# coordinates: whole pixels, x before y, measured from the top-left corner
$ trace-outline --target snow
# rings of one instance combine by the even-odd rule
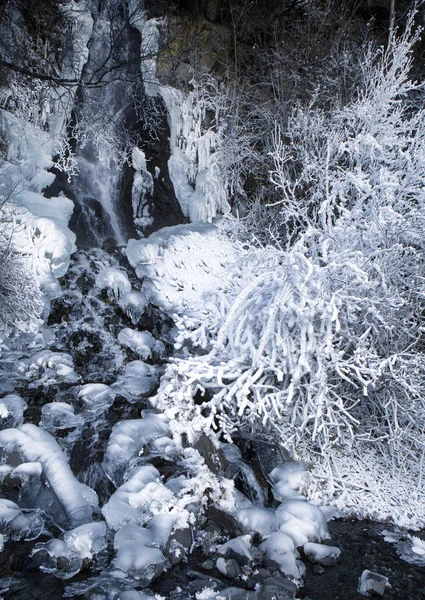
[[[309,542],[303,545],[304,552],[308,559],[313,563],[317,563],[323,566],[331,566],[335,564],[337,560],[341,553],[340,549],[336,547],[327,545],[319,544],[313,542]]]
[[[301,462],[290,461],[279,467],[277,467],[271,471],[270,476],[275,483],[272,490],[274,498],[280,502],[291,499],[298,499],[302,498],[302,494],[299,491],[305,482],[306,470],[305,465]]]
[[[129,240],[126,251],[129,262],[135,268],[137,276],[142,280],[141,291],[153,302],[171,314],[175,312],[182,313],[192,310],[199,310],[202,296],[223,289],[229,275],[225,267],[235,261],[239,250],[216,226],[205,224],[191,224],[164,228],[141,240]]]
[[[276,511],[277,520],[280,531],[285,533],[293,538],[296,547],[302,546],[310,541],[328,539],[329,537],[326,518],[322,511],[317,507],[306,501],[298,500],[292,500],[284,503],[279,506]]]
[[[44,476],[50,488],[54,493],[64,511],[70,526],[75,527],[92,520],[92,507],[97,505],[97,498],[95,492],[77,480],[70,469],[66,458],[56,440],[47,432],[29,423],[20,426],[15,429],[7,429],[0,432],[0,447],[9,454],[18,451],[23,461],[28,462],[39,462],[42,466]]]
[[[275,532],[270,535],[267,540],[260,544],[259,548],[264,551],[269,559],[279,564],[280,569],[285,576],[296,579],[300,579],[300,572],[296,562],[298,554],[295,549],[294,543],[291,537],[281,532]]]
[[[264,538],[278,529],[278,523],[275,512],[270,509],[253,506],[239,509],[236,513],[236,517],[241,523],[245,527],[249,530],[259,532]]]

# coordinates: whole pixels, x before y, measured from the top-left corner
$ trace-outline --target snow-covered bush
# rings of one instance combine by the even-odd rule
[[[424,248],[425,120],[423,85],[409,79],[411,49],[419,36],[412,32],[412,18],[405,34],[391,39],[387,50],[366,49],[361,89],[346,107],[335,106],[329,113],[313,108],[296,108],[283,137],[276,136],[273,180],[282,196],[282,222],[294,242],[287,251],[277,248],[248,249],[233,269],[233,278],[224,292],[217,292],[215,302],[209,295],[207,308],[198,320],[178,317],[176,347],[183,353],[168,367],[157,398],[158,405],[185,420],[186,433],[212,428],[230,436],[235,429],[269,431],[297,457],[315,463],[315,477],[311,477],[311,494],[327,482],[326,494],[342,496],[341,502],[403,522],[424,523],[425,515],[414,515],[423,500],[420,490],[425,452],[425,361],[422,339],[424,306]],[[407,505],[400,509],[400,496]],[[377,494],[386,500],[375,502]]]

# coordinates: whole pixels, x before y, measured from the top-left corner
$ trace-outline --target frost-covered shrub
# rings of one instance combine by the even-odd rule
[[[425,359],[422,338],[424,306],[425,249],[422,236],[425,226],[424,196],[425,170],[424,87],[409,79],[410,51],[418,36],[409,30],[399,38],[392,38],[386,51],[367,50],[364,63],[363,86],[350,104],[327,113],[314,109],[296,109],[283,139],[276,137],[274,181],[282,196],[282,222],[293,242],[288,251],[277,248],[248,249],[232,270],[233,276],[224,291],[210,296],[200,319],[178,317],[176,347],[181,354],[167,369],[156,401],[170,416],[183,418],[186,434],[212,428],[230,437],[235,430],[270,432],[297,457],[314,463],[316,476],[309,479],[314,494],[327,483],[327,495],[340,495],[342,504],[357,505],[357,509],[417,525],[425,521],[425,514],[414,514],[423,504],[421,481],[425,451]],[[376,495],[386,499],[376,503]]]

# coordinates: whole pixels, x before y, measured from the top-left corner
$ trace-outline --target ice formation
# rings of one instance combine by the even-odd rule
[[[1,429],[15,427],[23,422],[23,415],[27,407],[27,403],[16,394],[9,394],[0,399],[0,425]]]
[[[166,435],[169,431],[168,420],[161,415],[146,411],[142,413],[142,418],[135,420],[126,420],[115,425],[110,436],[103,463],[104,469],[109,478],[116,484],[121,483],[124,473],[133,458],[137,457],[147,443],[154,439]]]
[[[0,446],[6,454],[16,451],[20,454],[22,460],[26,462],[40,462],[45,478],[60,504],[71,527],[75,527],[88,522],[92,520],[92,507],[97,504],[97,498],[93,490],[82,484],[75,478],[60,447],[54,438],[47,432],[29,423],[14,429],[7,429],[0,432]]]
[[[164,345],[159,340],[155,340],[150,332],[146,331],[139,331],[128,328],[124,328],[118,335],[118,339],[121,344],[130,348],[133,352],[137,354],[144,360],[152,357],[153,352],[160,355],[164,353]]]
[[[159,472],[152,465],[133,468],[128,475],[127,481],[119,487],[102,509],[103,514],[108,524],[112,529],[117,530],[125,524],[131,524],[142,525],[148,523],[155,514],[166,512],[173,508],[176,501],[174,494],[162,484]]]

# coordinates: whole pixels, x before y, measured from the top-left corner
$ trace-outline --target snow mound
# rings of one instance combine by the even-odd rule
[[[229,275],[226,266],[235,261],[238,253],[236,245],[220,232],[216,226],[205,224],[191,224],[164,228],[141,240],[129,240],[127,247],[127,256],[130,263],[135,269],[137,275],[142,281],[142,291],[152,302],[170,313],[176,312],[180,314],[192,310],[199,310],[202,295],[224,288]]]
[[[296,547],[302,546],[310,541],[329,539],[326,517],[322,511],[317,507],[305,501],[297,500],[291,500],[280,505],[276,511],[277,520],[280,531],[286,534],[293,539]]]
[[[266,541],[265,541],[259,546],[261,550],[265,552],[267,558],[273,561],[279,565],[280,569],[285,576],[290,577],[296,580],[300,578],[300,571],[296,561],[298,554],[296,551],[292,538],[281,532],[275,532],[270,535]]]
[[[240,509],[237,511],[236,516],[243,526],[247,528],[248,530],[258,532],[264,537],[269,535],[278,529],[278,523],[275,512],[270,509],[252,506]]]

